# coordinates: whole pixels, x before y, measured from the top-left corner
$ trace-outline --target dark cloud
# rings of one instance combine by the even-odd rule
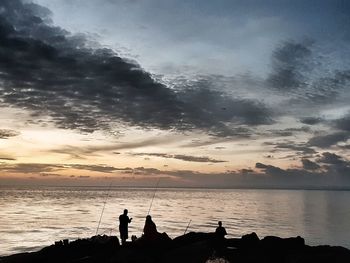
[[[165,173],[160,170],[155,168],[154,168],[136,167],[138,168],[134,168],[132,171],[134,175],[158,175],[163,174]]]
[[[344,117],[339,119],[335,121],[335,127],[341,130],[345,131],[350,132],[350,114],[349,114],[345,116]]]
[[[294,141],[288,140],[289,141],[277,142],[265,142],[264,145],[269,145],[274,147],[274,150],[271,151],[274,152],[281,150],[291,150],[295,151],[299,154],[306,155],[311,155],[317,153],[315,150],[308,145],[304,143],[299,143],[299,144]]]
[[[311,43],[299,43],[288,41],[283,43],[273,52],[272,59],[272,72],[268,78],[268,82],[273,88],[284,91],[287,91],[299,88],[304,85],[305,79],[304,72],[308,70],[310,66],[308,62],[310,58],[312,53],[311,49]]]
[[[180,99],[190,106],[190,111],[193,116],[193,121],[197,127],[202,127],[203,129],[208,126],[212,127],[212,130],[217,132],[224,136],[235,136],[240,135],[249,136],[249,130],[242,127],[236,127],[223,124],[226,123],[251,125],[268,124],[272,124],[273,122],[271,118],[272,112],[260,102],[244,99],[234,99],[224,95],[218,91],[211,90],[205,86],[211,85],[202,80],[198,83],[194,83],[192,88],[179,93]],[[218,127],[217,120],[221,120],[221,124]]]
[[[346,91],[350,80],[350,74],[349,65],[347,64],[338,69],[335,64],[330,66],[326,58],[328,56],[333,56],[320,48],[324,43],[319,44],[314,41],[307,40],[302,42],[290,41],[286,41],[282,43],[273,51],[272,58],[272,70],[266,81],[267,86],[284,95],[288,94],[290,106],[299,107],[302,105],[307,108],[327,104],[336,101],[340,93]],[[321,119],[315,118],[305,118],[300,121],[306,124],[315,124],[321,122]]]
[[[268,166],[262,163],[256,163],[255,167],[261,169],[266,169]]]
[[[327,173],[339,175],[343,177],[349,177],[350,171],[350,161],[336,154],[328,152],[324,152],[321,157],[316,160],[321,163],[326,164],[324,168],[327,169]]]
[[[255,171],[251,169],[242,169],[238,171],[244,175],[245,174],[247,174],[254,173]]]
[[[322,152],[322,157],[320,157],[317,161],[322,163],[331,164],[341,164],[345,163],[345,162],[342,157],[336,154],[328,152],[324,152],[323,154]]]
[[[350,149],[350,144],[346,144],[348,145],[343,145],[339,146],[339,148],[344,149]]]
[[[315,125],[323,122],[324,120],[322,118],[316,117],[303,117],[305,118],[301,118],[300,121],[301,123],[309,125]]]
[[[350,178],[348,175],[350,171],[350,162],[337,155],[327,152],[322,154],[322,157],[318,159],[314,162],[307,159],[301,159],[303,167],[297,168],[282,169],[278,167],[259,163],[256,164],[256,168],[261,169],[264,175],[269,176],[272,184],[279,185],[305,187],[331,187],[341,188],[350,186]]]
[[[7,138],[18,136],[20,133],[16,131],[8,129],[0,129],[0,139],[9,139]]]
[[[2,160],[13,161],[17,159],[11,157],[5,156],[0,156],[0,160]]]
[[[159,157],[164,158],[168,158],[181,160],[191,162],[201,162],[216,163],[220,163],[225,162],[227,161],[213,159],[208,157],[203,157],[185,155],[175,154],[155,153],[132,153],[132,155],[151,156]]]
[[[115,167],[103,165],[87,165],[77,164],[76,164],[69,165],[70,168],[82,170],[86,170],[96,172],[107,173],[111,173],[116,171],[117,170]]]
[[[40,173],[40,176],[43,177],[58,177],[62,176],[62,175],[54,173]]]
[[[303,168],[307,170],[316,170],[320,168],[321,168],[321,166],[314,162],[309,160],[310,159],[303,159],[301,160],[302,162]]]
[[[308,145],[311,146],[316,146],[322,148],[326,148],[335,145],[339,142],[343,142],[347,141],[350,137],[350,133],[346,132],[337,132],[333,133],[324,135],[318,135],[313,137],[308,141]]]
[[[267,132],[271,133],[267,135],[274,136],[280,136],[284,137],[293,136],[297,133],[303,132],[306,133],[311,131],[311,129],[309,127],[305,126],[297,128],[288,128],[281,130],[270,130]]]
[[[4,163],[0,164],[0,169],[2,172],[19,173],[32,173],[36,174],[43,173],[49,173],[51,172],[60,170],[65,169],[65,165],[56,164],[52,164],[32,163],[25,163],[11,164]]]
[[[197,129],[219,136],[229,136],[233,134],[230,124],[258,125],[271,123],[271,113],[265,105],[253,100],[230,97],[221,92],[211,90],[200,83],[174,90],[158,82],[135,62],[121,58],[114,51],[104,48],[91,48],[91,42],[84,35],[72,35],[61,28],[53,26],[50,21],[50,11],[40,5],[23,3],[18,0],[2,0],[0,5],[0,72],[2,101],[6,104],[32,111],[35,119],[39,115],[49,115],[60,129],[78,129],[85,132],[112,128],[120,123],[142,127],[182,131]]]

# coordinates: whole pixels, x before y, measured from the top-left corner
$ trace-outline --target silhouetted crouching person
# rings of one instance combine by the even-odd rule
[[[151,216],[149,215],[147,215],[143,231],[142,241],[149,245],[165,245],[167,241],[169,241],[171,240],[169,236],[164,232],[165,233],[159,233],[157,230],[156,224],[153,221]]]
[[[128,238],[128,224],[131,223],[132,219],[127,216],[129,210],[125,209],[123,214],[119,216],[119,229],[121,241],[122,245],[125,244],[125,243]]]
[[[144,239],[150,241],[158,240],[156,239],[159,237],[160,233],[158,233],[156,225],[153,221],[150,215],[147,215],[144,228],[143,230],[144,234]]]

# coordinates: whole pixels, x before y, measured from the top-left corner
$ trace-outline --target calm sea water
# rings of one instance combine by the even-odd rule
[[[105,207],[98,234],[117,235],[118,217],[126,207],[129,211],[129,216],[134,218],[129,228],[130,235],[141,236],[144,222],[155,192],[155,197],[152,205],[151,214],[160,232],[167,232],[171,238],[183,234],[191,219],[188,231],[202,231],[207,232],[214,231],[218,220],[222,220],[230,237],[240,237],[244,234],[255,232],[261,237],[268,235],[274,235],[285,237],[300,235],[306,239],[306,243],[312,245],[324,244],[339,245],[350,248],[350,191],[267,190],[160,189],[138,189],[113,188],[109,190],[96,188],[54,188],[32,189],[10,189],[0,188],[0,255],[5,255],[27,251],[34,251],[61,239],[73,239],[89,237],[95,234],[104,204]]]

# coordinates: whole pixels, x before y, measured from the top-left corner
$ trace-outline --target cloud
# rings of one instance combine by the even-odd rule
[[[255,167],[260,169],[264,169],[268,168],[268,166],[262,163],[258,163],[260,162],[256,163]]]
[[[118,177],[108,176],[109,179],[118,180],[122,180],[139,185],[150,185],[149,178],[165,178],[162,182],[162,186],[178,186],[217,187],[230,188],[234,187],[251,188],[331,188],[345,188],[350,187],[350,178],[348,175],[350,171],[350,162],[341,156],[328,152],[324,152],[319,158],[314,161],[301,158],[302,166],[298,167],[284,169],[273,165],[261,163],[256,163],[255,170],[250,168],[234,171],[230,171],[215,173],[198,172],[189,170],[162,170],[151,167],[114,167],[102,165],[66,164],[62,165],[58,164],[35,164],[21,163],[13,165],[4,164],[0,164],[0,170],[3,172],[24,173],[28,174],[32,173],[37,174],[43,179],[51,177],[61,177],[62,179],[77,178],[85,178],[95,182],[102,177],[92,176],[65,176],[55,173],[62,170],[75,169],[99,172],[109,174],[113,171],[115,174],[124,175],[124,178]],[[69,180],[64,182],[70,184]]]
[[[227,161],[213,159],[208,157],[203,157],[185,155],[175,154],[155,153],[132,153],[132,155],[151,156],[159,157],[164,158],[176,159],[191,162],[201,162],[216,163],[220,163],[225,162]]]
[[[316,170],[320,168],[321,166],[314,162],[307,159],[303,159],[301,160],[302,162],[303,168],[307,170]]]
[[[335,126],[335,127],[341,130],[345,131],[350,132],[350,114],[348,114],[342,118],[338,119],[335,122],[334,120]]]
[[[350,186],[350,178],[348,175],[350,171],[350,162],[336,155],[327,152],[322,154],[322,157],[318,159],[314,162],[304,158],[301,160],[303,166],[298,168],[292,168],[284,169],[271,165],[259,163],[256,164],[256,168],[261,169],[264,175],[270,177],[267,181],[270,181],[270,185],[276,185],[290,187],[301,187],[305,188],[312,187],[330,188],[334,187],[339,188],[346,188]]]
[[[308,145],[311,146],[316,146],[322,148],[326,148],[335,145],[339,142],[343,142],[347,141],[350,137],[350,133],[346,132],[337,132],[333,133],[324,135],[318,135],[313,137],[308,141]]]
[[[132,170],[132,174],[135,175],[160,175],[165,173],[160,170],[155,168],[153,168],[137,167],[133,169]]]
[[[280,136],[284,137],[293,136],[297,133],[303,132],[304,133],[310,132],[312,130],[309,127],[305,126],[298,128],[288,128],[280,130],[268,130],[269,134],[273,136]]]
[[[350,161],[336,154],[328,152],[324,152],[321,157],[316,160],[319,162],[325,164],[325,169],[327,169],[328,173],[340,175],[340,176],[348,178],[350,173]]]
[[[328,152],[324,152],[323,154],[322,152],[322,158],[321,156],[318,160],[318,162],[329,164],[342,164],[346,162],[342,159],[342,157],[336,154]]]
[[[55,149],[50,150],[50,152],[69,155],[75,158],[83,159],[85,155],[86,156],[94,156],[100,152],[113,152],[113,154],[121,154],[118,152],[114,152],[117,151],[133,149],[141,148],[151,146],[161,145],[165,143],[169,143],[178,139],[174,138],[170,140],[168,136],[164,137],[159,137],[148,139],[124,143],[124,142],[105,145],[94,145],[81,147],[77,147],[68,145]]]
[[[74,169],[93,171],[94,172],[109,173],[116,172],[114,171],[119,170],[112,166],[102,165],[88,165],[76,164],[72,164],[67,166]]]
[[[49,164],[39,163],[18,163],[14,164],[0,163],[0,170],[3,172],[18,173],[22,173],[29,174],[27,173],[40,174],[50,174],[53,172],[61,171],[71,169],[83,170],[95,172],[106,173],[110,173],[132,168],[122,168],[122,169],[111,166],[100,164],[102,165],[97,165],[75,164],[53,164],[47,163]]]
[[[288,91],[299,88],[304,85],[305,78],[304,73],[305,71],[309,70],[309,61],[311,57],[312,52],[310,48],[312,43],[298,43],[290,41],[286,41],[279,46],[273,53],[272,58],[272,70],[273,70],[268,79],[268,83],[274,88],[283,91]]]
[[[331,51],[327,51],[327,44],[321,41],[320,43],[312,40],[296,41],[289,40],[281,43],[272,53],[272,63],[271,72],[266,80],[266,86],[282,95],[289,97],[289,104],[294,106],[294,111],[301,107],[311,109],[314,107],[344,100],[338,94],[348,94],[347,89],[350,79],[349,63],[345,63],[340,67],[336,64],[343,60],[346,61],[345,54],[341,58],[337,58]],[[303,123],[313,125],[321,122],[323,119],[306,117],[301,120]]]
[[[18,0],[3,0],[0,4],[0,62],[1,98],[5,104],[32,111],[34,115],[48,115],[58,128],[75,129],[87,132],[104,129],[109,130],[120,124],[149,128],[182,131],[198,129],[219,136],[228,136],[232,134],[230,124],[260,125],[272,123],[270,110],[262,103],[251,99],[233,98],[222,92],[211,90],[200,83],[196,86],[184,87],[180,90],[172,89],[157,81],[136,62],[119,57],[113,50],[100,47],[92,48],[92,42],[84,35],[73,35],[61,28],[53,26],[50,19],[50,11],[40,5],[23,3]]]
[[[0,139],[7,139],[13,137],[18,136],[20,133],[16,131],[8,129],[0,129]]]
[[[308,145],[304,143],[299,143],[299,144],[294,141],[288,140],[289,141],[277,142],[265,142],[264,145],[270,145],[274,147],[274,150],[271,152],[275,152],[282,149],[295,151],[300,154],[305,155],[310,155],[317,153],[315,150]]]
[[[40,176],[43,177],[58,177],[63,176],[61,174],[51,173],[40,173]]]
[[[31,173],[35,174],[44,173],[52,173],[50,172],[61,170],[65,168],[65,166],[64,165],[56,164],[52,164],[32,163],[23,163],[11,164],[1,163],[0,165],[0,169],[2,172],[19,173],[26,173],[24,174]]]
[[[0,155],[0,160],[13,161],[14,161],[16,160],[17,159],[6,155]]]
[[[300,121],[301,123],[309,125],[315,125],[323,122],[324,120],[322,118],[316,117],[303,117],[305,118],[301,118]]]

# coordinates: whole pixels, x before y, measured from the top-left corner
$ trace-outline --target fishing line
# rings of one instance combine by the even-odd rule
[[[184,236],[185,235],[190,225],[192,220],[190,220],[184,232]]]
[[[160,178],[159,178],[157,183],[153,197],[151,201],[151,202],[147,215],[149,215],[149,213],[150,213],[153,202],[154,199],[157,191],[160,180]]]
[[[106,198],[105,199],[102,211],[100,217],[96,232],[95,236],[96,234],[97,236],[99,229],[102,218],[105,208],[106,203],[109,196],[110,191],[112,184],[112,182],[111,182],[108,189]]]

